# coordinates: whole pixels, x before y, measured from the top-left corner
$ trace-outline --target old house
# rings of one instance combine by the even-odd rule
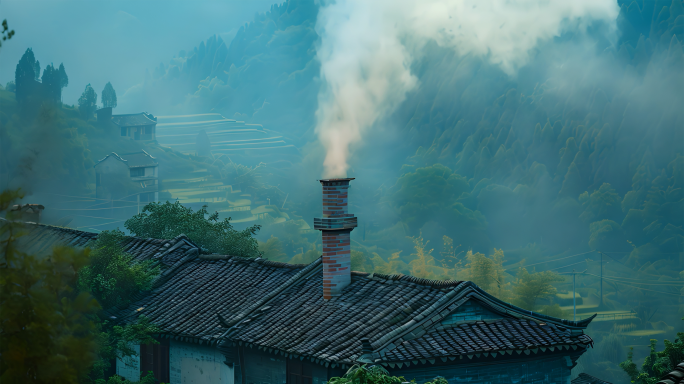
[[[143,203],[158,201],[159,197],[158,166],[156,159],[144,151],[120,155],[113,152],[102,159],[95,164],[96,190],[96,197],[100,199],[109,199],[115,201],[125,201]]]
[[[11,209],[11,215],[15,220],[28,222],[39,223],[45,206],[38,204],[20,204],[18,205],[13,205]]]
[[[123,137],[128,137],[134,140],[156,140],[156,130],[157,118],[152,115],[145,112],[141,112],[143,113],[131,114],[112,115],[111,120],[120,130],[120,135]]]
[[[594,342],[584,331],[592,319],[569,321],[524,310],[499,300],[468,281],[434,281],[408,276],[350,272],[349,233],[356,225],[356,218],[346,212],[348,179],[324,180],[324,214],[314,225],[323,232],[324,246],[322,257],[307,265],[295,265],[226,255],[202,254],[199,247],[183,236],[168,240],[130,238],[123,246],[137,260],[151,260],[162,269],[150,291],[137,294],[130,306],[114,309],[108,314],[120,323],[132,323],[143,315],[159,327],[158,344],[135,346],[139,356],[116,362],[116,373],[131,380],[138,380],[143,372],[153,371],[157,380],[168,383],[283,384],[321,384],[331,377],[341,375],[354,364],[380,364],[393,373],[421,383],[440,375],[452,383],[512,383],[567,384],[576,361]],[[57,241],[83,246],[94,238],[95,234],[34,224],[29,232],[40,245]]]

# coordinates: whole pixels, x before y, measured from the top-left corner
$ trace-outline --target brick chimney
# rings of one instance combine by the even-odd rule
[[[322,232],[323,252],[322,256],[323,266],[323,294],[325,301],[340,295],[342,290],[351,283],[350,233],[357,225],[357,218],[347,212],[349,182],[355,178],[342,178],[340,179],[331,179],[319,180],[322,185],[323,191],[322,201],[323,205],[323,218],[314,218],[314,228]]]
[[[20,205],[22,204],[12,206],[11,211],[11,217],[15,220],[26,222],[40,223],[40,219],[45,206],[37,204],[28,204]]]

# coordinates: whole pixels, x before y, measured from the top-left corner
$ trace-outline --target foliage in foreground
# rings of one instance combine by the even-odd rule
[[[660,378],[673,370],[680,362],[684,361],[684,332],[679,332],[673,343],[668,340],[664,340],[665,347],[663,351],[655,352],[657,339],[650,339],[650,354],[645,358],[641,371],[633,361],[633,347],[628,353],[628,359],[618,365],[628,374],[632,383],[639,384],[655,384]]]
[[[79,292],[74,289],[78,276],[78,271],[88,263],[89,251],[56,246],[49,255],[40,258],[20,251],[16,246],[16,240],[25,234],[20,223],[10,222],[0,228],[2,266],[0,268],[0,383],[76,383],[83,379],[97,358],[98,346],[96,335],[97,326],[95,315],[100,308],[96,300],[86,292]],[[21,193],[5,191],[0,196],[0,211],[6,210],[15,199],[21,197]]]
[[[120,232],[103,232],[94,245],[94,250],[57,246],[46,256],[30,255],[21,251],[18,240],[26,234],[22,223],[9,221],[0,226],[0,383],[84,383],[107,384],[116,382],[104,375],[112,359],[135,355],[130,345],[156,343],[152,336],[160,330],[142,315],[135,324],[118,326],[99,318],[102,302],[105,310],[112,305],[122,303],[118,298],[131,295],[147,286],[156,273],[143,265],[125,264],[131,260],[122,251]],[[0,211],[6,211],[14,201],[23,197],[21,191],[3,191],[0,195]],[[153,383],[154,379],[145,377],[140,383]],[[103,301],[99,304],[95,297],[101,297]]]
[[[348,370],[346,374],[341,377],[334,377],[329,380],[327,384],[394,384],[409,383],[403,376],[390,376],[387,370],[378,365],[366,366],[355,365]],[[436,377],[436,378],[424,384],[448,384],[444,378],[440,377]],[[416,383],[413,379],[410,383]]]
[[[140,214],[133,217],[125,222],[125,226],[134,236],[162,239],[170,239],[179,235],[184,234],[191,240],[209,252],[247,257],[255,257],[260,255],[257,241],[253,237],[261,227],[256,224],[241,231],[235,230],[230,223],[230,218],[219,221],[218,212],[208,215],[207,206],[203,206],[200,210],[193,212],[192,208],[186,207],[179,202],[172,203],[168,202],[162,203],[153,202],[145,206]]]
[[[89,246],[91,250],[90,265],[86,266],[80,271],[78,285],[79,289],[89,292],[95,297],[102,306],[106,308],[118,305],[128,304],[128,298],[135,293],[149,288],[153,278],[159,273],[158,268],[150,268],[150,261],[137,263],[132,262],[132,256],[125,253],[120,245],[125,238],[125,234],[118,230],[101,232],[94,243]]]

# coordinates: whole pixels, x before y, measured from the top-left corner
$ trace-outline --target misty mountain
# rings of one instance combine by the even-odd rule
[[[599,26],[589,33],[593,39],[565,34],[540,49],[536,57],[514,77],[472,55],[460,56],[435,44],[427,44],[422,60],[412,68],[421,83],[386,124],[398,126],[400,144],[388,156],[406,159],[402,172],[395,168],[386,174],[404,174],[398,181],[388,176],[383,182],[397,192],[423,172],[448,181],[450,173],[467,181],[469,189],[448,199],[433,199],[418,192],[411,198],[386,197],[377,217],[393,217],[407,225],[406,235],[416,235],[422,231],[436,242],[447,233],[465,246],[485,250],[495,246],[513,249],[541,243],[548,252],[557,253],[589,246],[633,254],[631,261],[638,265],[651,262],[639,259],[639,247],[648,246],[665,254],[682,248],[684,237],[680,215],[666,213],[683,202],[676,170],[681,167],[682,115],[675,96],[682,85],[682,1],[622,1],[616,41],[610,42]],[[145,100],[194,113],[215,111],[272,126],[302,139],[301,144],[314,140],[311,132],[318,90],[315,28],[317,8],[313,1],[301,0],[276,5],[240,30],[229,45],[215,36],[153,71],[137,91],[153,95]],[[360,169],[378,147],[362,146],[350,164]],[[468,217],[476,223],[456,232],[458,217]],[[447,173],[431,171],[437,163],[447,168]],[[608,215],[585,212],[597,209],[612,212]]]
[[[195,113],[218,112],[229,118],[247,121],[255,121],[295,135],[302,134],[311,124],[318,88],[315,78],[319,71],[314,45],[318,37],[314,29],[318,9],[313,0],[296,0],[272,6],[269,12],[257,14],[253,21],[240,28],[232,41],[228,43],[214,35],[190,51],[180,51],[178,56],[146,73],[145,82],[128,90],[124,96],[127,104],[159,113]]]

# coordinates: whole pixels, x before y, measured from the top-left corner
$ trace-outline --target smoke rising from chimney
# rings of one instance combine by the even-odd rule
[[[316,52],[321,65],[322,86],[319,92],[316,131],[327,152],[324,164],[324,177],[345,177],[348,167],[348,156],[354,144],[361,142],[364,132],[385,116],[393,112],[405,98],[407,93],[417,87],[419,80],[411,73],[410,66],[419,57],[426,42],[433,40],[440,45],[453,49],[460,55],[477,55],[500,67],[505,73],[512,75],[530,59],[533,50],[541,43],[570,30],[583,31],[591,22],[604,21],[614,26],[620,8],[614,0],[375,0],[337,0],[323,3],[319,11],[316,28],[321,40]]]

